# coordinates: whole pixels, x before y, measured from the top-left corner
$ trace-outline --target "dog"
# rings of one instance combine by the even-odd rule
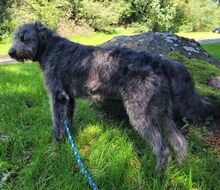
[[[137,52],[124,48],[105,48],[90,46],[86,46],[68,41],[67,39],[61,37],[41,23],[38,22],[21,25],[16,31],[14,37],[14,42],[9,51],[9,55],[13,58],[22,62],[26,60],[30,60],[38,62],[45,78],[45,82],[50,99],[52,109],[54,134],[57,141],[61,140],[63,136],[64,130],[63,126],[66,119],[72,126],[76,97],[84,97],[101,100],[107,96],[115,96],[120,97],[123,103],[131,124],[141,137],[150,143],[157,159],[156,170],[161,172],[165,171],[170,160],[170,150],[163,136],[166,135],[176,155],[177,161],[180,163],[184,160],[187,154],[187,142],[183,135],[178,131],[172,117],[172,104],[176,104],[182,115],[192,113],[192,116],[206,115],[209,111],[210,103],[199,96],[195,89],[191,75],[182,64],[156,56],[152,56],[143,52]],[[198,109],[193,107],[198,105]]]

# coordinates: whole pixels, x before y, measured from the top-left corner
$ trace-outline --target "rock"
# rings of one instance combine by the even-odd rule
[[[125,36],[115,37],[100,46],[105,47],[126,47],[132,49],[136,51],[144,51],[148,53],[159,54],[165,55],[170,52],[176,52],[185,56],[189,58],[193,58],[203,60],[210,63],[214,64],[218,67],[220,68],[220,62],[215,59],[204,50],[202,48],[199,43],[192,39],[177,36],[177,35],[171,33],[151,32],[147,32],[142,34],[131,36]]]
[[[209,86],[214,87],[216,89],[220,90],[220,77],[214,77],[209,81],[208,85],[209,83]]]

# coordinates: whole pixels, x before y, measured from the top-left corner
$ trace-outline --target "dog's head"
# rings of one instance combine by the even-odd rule
[[[36,23],[25,24],[19,27],[16,31],[14,35],[13,44],[8,53],[10,57],[15,59],[18,61],[22,62],[26,60],[34,60],[38,52],[40,47],[39,46],[41,43],[47,39],[47,35],[48,35],[52,32],[42,24],[39,22],[34,22]]]

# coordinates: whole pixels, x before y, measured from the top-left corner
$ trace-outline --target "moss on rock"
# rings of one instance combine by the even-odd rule
[[[168,53],[167,56],[172,59],[180,62],[184,64],[191,73],[193,77],[195,82],[196,88],[199,92],[201,95],[210,97],[211,98],[214,100],[216,104],[220,104],[220,91],[208,85],[208,82],[213,78],[211,77],[220,76],[220,69],[219,69],[214,65],[207,62],[195,59],[190,59],[184,56],[174,52],[170,52],[172,53]]]

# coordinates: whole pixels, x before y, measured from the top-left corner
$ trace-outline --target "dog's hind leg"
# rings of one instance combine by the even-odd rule
[[[160,125],[163,125],[161,118],[163,118],[163,112],[164,108],[160,109],[166,104],[160,102],[166,100],[162,98],[157,99],[158,97],[153,93],[148,95],[146,91],[147,91],[144,84],[144,88],[141,84],[139,88],[136,87],[139,85],[133,86],[128,90],[122,91],[122,96],[124,103],[125,108],[127,112],[131,124],[140,135],[144,139],[148,141],[151,144],[153,151],[157,158],[157,162],[156,171],[164,172],[166,169],[170,159],[170,152],[168,147],[162,137],[160,130]],[[138,82],[135,84],[139,84]]]
[[[151,144],[153,151],[157,158],[157,163],[156,170],[163,172],[166,170],[170,157],[170,155],[168,147],[165,142],[162,138],[160,131],[159,132],[160,126],[159,128],[160,123],[158,120],[159,118],[154,117],[158,114],[153,110],[146,113],[138,113],[135,111],[139,110],[140,112],[140,105],[139,107],[136,103],[136,106],[135,103],[131,104],[126,103],[125,105],[129,118],[130,122],[138,133],[139,133],[142,138],[146,140]]]
[[[165,132],[165,133],[168,138],[173,149],[176,154],[176,156],[178,163],[180,163],[186,158],[187,152],[187,140],[185,138],[179,131],[176,127],[176,125],[172,118],[172,117],[170,113],[172,112],[170,110],[169,113],[167,117],[165,117],[165,121],[166,125],[162,128],[163,132]]]

